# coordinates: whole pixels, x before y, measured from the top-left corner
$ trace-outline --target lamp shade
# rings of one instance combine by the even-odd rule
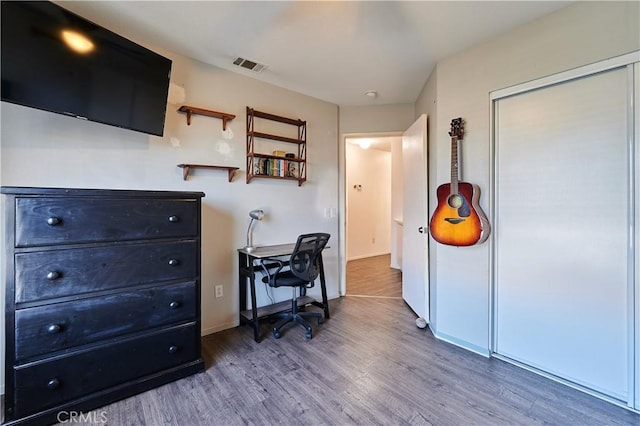
[[[264,217],[264,211],[260,209],[256,209],[249,212],[249,216],[253,219],[258,220],[262,220]]]
[[[253,250],[252,237],[252,227],[254,220],[261,221],[264,217],[264,211],[260,209],[256,209],[249,212],[249,216],[251,219],[247,231],[247,244],[246,246],[247,250]]]

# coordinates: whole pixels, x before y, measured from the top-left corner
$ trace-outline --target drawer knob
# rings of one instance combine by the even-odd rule
[[[170,215],[168,219],[170,223],[176,223],[180,221],[180,220],[179,216],[174,215]]]
[[[53,281],[61,277],[61,273],[58,271],[49,271],[46,276],[47,280]]]
[[[51,226],[55,226],[61,223],[62,222],[60,218],[56,217],[49,217],[47,220],[47,224]]]
[[[51,324],[47,326],[47,332],[50,334],[55,334],[61,332],[62,328],[59,324]]]
[[[49,380],[47,384],[47,387],[52,390],[56,389],[60,386],[60,382],[58,378],[53,378]]]
[[[176,309],[180,307],[180,302],[176,301],[172,301],[169,305],[170,308],[172,309]]]
[[[174,258],[175,259],[170,259],[168,262],[169,265],[172,266],[176,266],[180,264],[180,262],[179,260]]]
[[[174,354],[178,352],[178,346],[174,345],[171,345],[168,350],[170,354]]]

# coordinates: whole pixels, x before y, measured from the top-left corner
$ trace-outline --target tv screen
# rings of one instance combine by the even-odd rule
[[[170,60],[50,2],[1,1],[1,99],[4,101],[155,135],[163,134],[171,67]]]

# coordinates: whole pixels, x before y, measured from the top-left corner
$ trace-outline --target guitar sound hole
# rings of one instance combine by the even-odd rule
[[[456,209],[460,208],[463,204],[463,200],[461,196],[457,194],[456,194],[449,196],[448,202],[449,206],[454,209]]]

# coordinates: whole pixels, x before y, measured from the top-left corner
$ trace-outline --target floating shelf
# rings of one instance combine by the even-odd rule
[[[193,164],[178,164],[177,167],[183,168],[183,178],[185,181],[188,179],[189,173],[191,168],[202,168],[213,169],[226,170],[228,173],[228,181],[232,183],[233,176],[234,178],[235,171],[239,169],[238,167],[224,166],[211,165]]]
[[[205,109],[191,106],[183,105],[178,110],[178,112],[186,113],[187,117],[187,124],[190,125],[191,123],[191,116],[194,114],[198,115],[202,115],[216,118],[221,119],[223,123],[223,131],[226,130],[226,125],[228,121],[230,121],[236,117],[235,115],[227,113],[210,110]]]

